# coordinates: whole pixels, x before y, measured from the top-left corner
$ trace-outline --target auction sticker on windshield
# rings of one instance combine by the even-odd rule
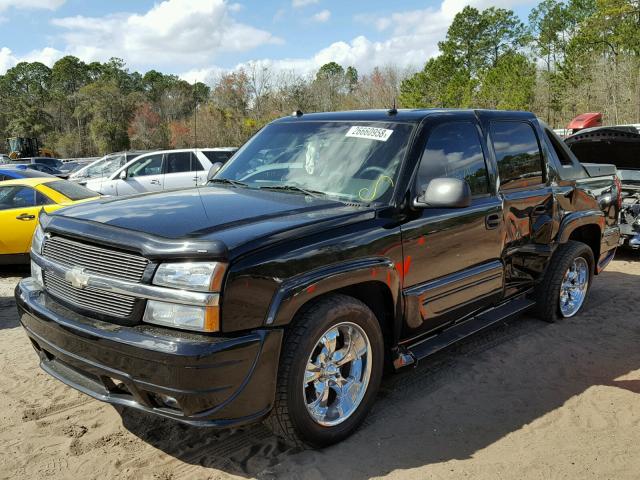
[[[381,128],[374,127],[360,126],[352,126],[346,134],[345,137],[350,137],[368,139],[386,142],[389,138],[393,132],[393,130]]]

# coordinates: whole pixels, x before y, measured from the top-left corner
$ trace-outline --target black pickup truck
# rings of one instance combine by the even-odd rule
[[[198,426],[225,427],[264,420],[279,435],[300,445],[325,446],[347,437],[362,422],[373,403],[384,371],[403,368],[481,329],[530,309],[547,322],[578,314],[594,278],[613,257],[619,240],[617,221],[621,198],[612,167],[597,165],[591,175],[547,126],[526,111],[388,110],[291,115],[264,127],[202,188],[102,200],[41,215],[32,246],[32,277],[22,280],[15,291],[21,322],[40,358],[42,368],[65,383],[100,400],[153,413]]]

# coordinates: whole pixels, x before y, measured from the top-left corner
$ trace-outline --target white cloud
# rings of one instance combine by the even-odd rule
[[[292,0],[292,4],[293,8],[301,8],[310,5],[319,3],[320,0]]]
[[[3,74],[4,72],[18,63],[18,59],[15,57],[10,49],[6,47],[2,47],[0,50],[0,74]]]
[[[225,73],[227,73],[231,70],[222,68],[222,67],[213,66],[204,68],[190,70],[179,75],[179,77],[185,80],[190,83],[201,82],[208,84],[213,84],[215,80]]]
[[[229,4],[222,0],[166,0],[157,4],[144,14],[113,14],[102,17],[90,17],[78,16],[53,19],[52,24],[66,30],[62,36],[67,45],[66,50],[86,61],[95,60],[103,61],[113,56],[122,57],[125,61],[138,65],[163,65],[179,63],[189,65],[195,65],[209,62],[220,53],[244,51],[266,44],[282,42],[269,32],[238,22],[230,14],[238,9],[238,4]]]
[[[0,0],[0,12],[8,9],[12,7],[20,9],[41,9],[54,10],[61,6],[61,5],[65,3],[65,0]]]
[[[323,23],[327,22],[330,18],[331,17],[331,13],[329,10],[325,9],[317,13],[312,16],[312,20],[319,23]]]
[[[24,61],[29,62],[40,62],[50,67],[60,58],[65,55],[64,53],[51,47],[46,47],[42,49],[30,51],[26,55],[20,56],[15,55],[12,50],[6,47],[2,47],[0,50],[0,75],[4,74],[7,70]]]
[[[19,61],[36,62],[34,61],[40,62],[50,67],[59,59],[66,55],[61,51],[51,47],[46,47],[39,50],[34,50],[21,57]]]

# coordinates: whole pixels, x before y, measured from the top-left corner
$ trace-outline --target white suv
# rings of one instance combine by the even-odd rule
[[[214,163],[224,164],[235,152],[237,148],[208,148],[206,149],[182,149],[158,151],[143,154],[130,161],[113,173],[109,177],[87,181],[86,187],[102,194],[107,195],[119,196],[145,192],[192,187],[203,185],[207,182],[207,176]]]

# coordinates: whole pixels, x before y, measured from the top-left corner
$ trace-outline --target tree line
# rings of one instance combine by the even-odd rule
[[[304,112],[370,108],[390,108],[397,99],[399,107],[530,109],[554,127],[564,127],[572,117],[587,111],[603,111],[607,124],[640,123],[640,0],[544,0],[531,11],[526,24],[513,11],[492,7],[482,10],[467,6],[455,16],[443,40],[439,44],[439,55],[427,60],[422,70],[403,70],[393,65],[380,66],[363,75],[353,67],[330,62],[312,74],[304,75],[291,71],[276,71],[258,62],[249,63],[245,68],[221,75],[210,86],[200,82],[191,84],[177,77],[152,70],[143,74],[129,71],[122,59],[87,63],[73,56],[62,57],[50,68],[39,62],[21,62],[0,76],[0,131],[3,137],[16,136],[38,137],[41,143],[66,157],[94,155],[131,148],[173,148],[191,146],[238,146],[268,121],[298,109]]]

